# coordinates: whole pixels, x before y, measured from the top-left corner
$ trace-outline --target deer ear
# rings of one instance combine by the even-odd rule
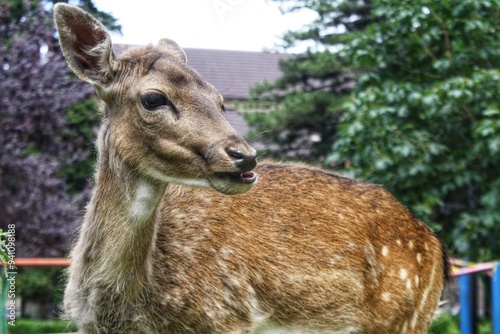
[[[66,59],[71,69],[82,79],[95,85],[104,86],[108,84],[113,80],[116,61],[112,48],[111,38],[105,26],[86,12],[77,7],[58,2],[54,7],[54,14],[56,26],[59,34],[61,48]]]
[[[185,63],[187,63],[187,59],[186,55],[184,51],[175,41],[165,38],[163,38],[158,42],[156,47],[162,52],[173,56]]]

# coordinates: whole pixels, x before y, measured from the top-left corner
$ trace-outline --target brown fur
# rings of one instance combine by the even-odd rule
[[[184,52],[173,41],[163,40],[157,45],[133,50],[118,59],[112,54],[110,36],[102,25],[78,8],[63,4],[56,4],[55,15],[63,51],[72,69],[83,79],[92,83],[103,101],[103,120],[98,141],[96,184],[78,239],[71,253],[72,260],[65,296],[66,315],[78,324],[80,333],[426,333],[442,291],[447,264],[442,245],[427,227],[413,216],[382,187],[353,180],[301,165],[262,163],[254,170],[259,177],[257,184],[250,180],[254,151],[221,117],[222,96],[186,65]],[[155,92],[168,98],[171,103],[148,111],[140,100],[149,92]],[[245,168],[238,162],[240,154],[250,160]]]

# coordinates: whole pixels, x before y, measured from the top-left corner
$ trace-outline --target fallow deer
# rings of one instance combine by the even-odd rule
[[[69,65],[80,78],[92,84],[102,102],[102,123],[97,142],[98,154],[94,188],[79,235],[71,253],[72,260],[64,300],[66,316],[77,324],[82,333],[426,333],[439,300],[448,266],[443,246],[426,225],[412,216],[406,208],[380,186],[357,181],[304,165],[263,162],[256,168],[256,152],[223,118],[223,97],[187,65],[185,53],[175,42],[164,38],[158,44],[130,50],[118,58],[113,52],[109,33],[101,23],[79,8],[58,3],[54,9],[61,47]]]

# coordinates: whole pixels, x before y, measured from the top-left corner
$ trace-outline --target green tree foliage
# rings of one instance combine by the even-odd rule
[[[115,18],[109,13],[104,12],[97,9],[92,0],[78,0],[76,4],[73,2],[71,3],[80,7],[89,13],[103,23],[110,31],[121,32],[121,25],[117,23],[117,19]],[[51,2],[54,4],[60,2],[68,3],[68,0],[52,0]]]
[[[349,65],[342,56],[334,51],[342,46],[369,22],[369,1],[309,1],[276,1],[282,3],[284,12],[292,12],[304,8],[315,11],[318,15],[316,20],[302,31],[287,33],[284,39],[284,49],[288,48],[305,41],[312,41],[316,44],[304,54],[282,62],[283,77],[273,83],[266,83],[255,87],[252,93],[253,100],[258,101],[257,106],[272,108],[264,112],[249,112],[245,116],[251,127],[249,137],[267,145],[267,154],[275,158],[286,159],[292,158],[315,163],[323,161],[336,135],[338,122],[343,109],[342,101],[348,97],[354,85],[354,77]]]
[[[277,82],[257,87],[254,92],[258,101],[275,103],[270,113],[258,113],[248,116],[255,137],[269,147],[274,157],[292,157],[307,161],[324,162],[327,166],[385,186],[417,215],[430,224],[447,243],[454,255],[485,260],[500,257],[500,172],[500,71],[500,0],[419,0],[325,1],[317,0],[296,2],[281,0],[281,4],[293,4],[284,11],[304,9],[313,10],[318,14],[318,19],[301,31],[284,35],[285,46],[312,40],[317,44],[315,49],[282,64],[284,75]],[[304,140],[317,133],[319,141],[311,143]],[[334,82],[343,77],[347,80]]]
[[[77,194],[89,190],[88,180],[92,177],[97,154],[94,144],[96,137],[96,132],[99,122],[98,104],[94,98],[89,98],[80,102],[70,105],[65,113],[66,125],[62,135],[65,141],[74,143],[78,150],[78,154],[73,154],[72,156],[68,156],[60,175],[66,180],[69,194]],[[77,156],[79,159],[71,158]]]
[[[500,257],[500,214],[498,210],[500,202],[500,101],[500,0],[421,0],[415,1],[373,0],[372,18],[375,23],[368,26],[364,33],[351,41],[345,55],[356,67],[365,69],[359,76],[354,96],[346,105],[338,138],[329,157],[331,163],[346,164],[355,176],[383,184],[422,218],[431,224],[448,243],[454,254],[483,260]]]
[[[5,229],[10,224],[16,224],[16,256],[61,256],[66,252],[89,189],[87,181],[91,175],[94,158],[93,144],[97,122],[96,103],[88,97],[92,94],[91,88],[73,75],[62,55],[55,34],[49,1],[10,1],[0,3],[0,141],[2,148],[0,155],[0,227]]]
[[[26,15],[30,15],[30,12],[36,14],[36,12],[41,6],[47,9],[51,9],[54,4],[61,2],[68,3],[68,0],[3,0],[5,4],[0,4],[0,12],[3,10],[8,10],[8,16],[2,18],[10,23],[18,24],[22,21],[26,19]],[[80,7],[85,10],[98,19],[112,31],[121,32],[121,25],[117,23],[117,20],[111,14],[100,11],[94,5],[92,0],[78,0],[71,3]]]

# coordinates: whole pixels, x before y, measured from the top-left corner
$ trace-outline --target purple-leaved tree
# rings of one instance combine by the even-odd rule
[[[51,17],[42,8],[25,16],[18,22],[10,23],[8,7],[0,5],[0,186],[0,228],[5,229],[8,224],[16,224],[16,256],[60,256],[66,251],[80,214],[85,194],[68,195],[66,178],[62,176],[62,171],[68,164],[77,163],[87,158],[89,154],[88,146],[80,141],[66,135],[69,130],[65,114],[69,106],[82,101],[91,94],[91,89],[72,75],[63,58],[58,45]]]

